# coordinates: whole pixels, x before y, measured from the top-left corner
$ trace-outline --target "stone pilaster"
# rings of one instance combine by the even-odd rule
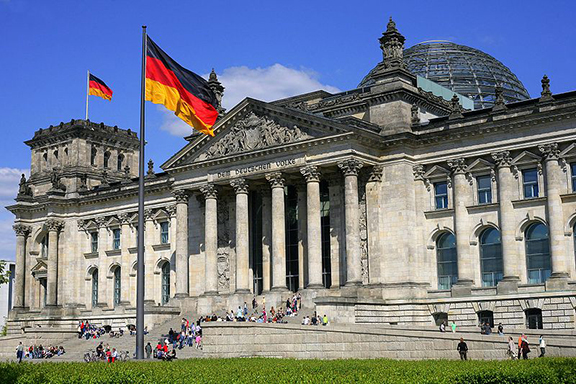
[[[183,190],[175,190],[173,193],[176,200],[176,242],[175,246],[176,258],[176,290],[175,297],[180,298],[189,296],[189,276],[188,253],[188,207],[189,195],[187,191]]]
[[[518,188],[511,170],[511,164],[512,160],[509,151],[498,151],[491,155],[497,166],[499,214],[499,222],[501,238],[504,278],[498,284],[498,293],[509,293],[516,292],[518,288],[519,276],[519,263],[515,239],[515,228],[514,209],[512,204],[514,190]]]
[[[369,284],[377,284],[383,282],[381,268],[383,253],[382,248],[381,225],[380,214],[381,210],[380,197],[380,191],[383,174],[383,169],[382,165],[374,165],[371,169],[365,186],[366,192],[366,219],[367,237],[368,259]]]
[[[120,213],[118,216],[121,226],[121,286],[122,292],[120,305],[127,306],[131,306],[130,297],[130,272],[129,274],[131,257],[128,248],[130,234],[129,225],[129,215],[126,213]]]
[[[330,210],[330,234],[331,270],[331,276],[332,288],[340,288],[341,282],[345,282],[344,274],[345,270],[341,262],[344,260],[343,233],[343,224],[344,214],[342,208],[342,175],[335,174],[328,178],[328,183]]]
[[[217,253],[218,242],[217,229],[218,225],[217,214],[217,191],[215,186],[211,184],[208,184],[200,188],[205,198],[205,288],[204,295],[216,295],[218,291]]]
[[[95,221],[98,227],[98,300],[97,307],[108,307],[107,291],[107,258],[105,251],[109,246],[107,232],[104,217],[97,217]]]
[[[454,229],[456,233],[457,262],[458,270],[458,281],[455,287],[453,287],[453,295],[458,296],[469,295],[471,292],[470,288],[474,282],[474,264],[470,254],[470,248],[468,238],[469,232],[466,224],[468,216],[466,206],[467,201],[466,197],[469,188],[469,184],[466,177],[467,166],[463,157],[447,161],[448,165],[452,170],[454,215]]]
[[[562,202],[560,197],[562,186],[562,171],[559,162],[559,152],[557,143],[552,143],[539,146],[539,150],[543,155],[545,170],[545,187],[547,199],[546,204],[546,212],[549,231],[551,263],[551,275],[550,280],[547,284],[547,288],[565,288],[565,284],[560,283],[558,279],[567,280],[569,276],[568,271],[569,260],[567,260],[566,238],[564,235]],[[551,287],[558,284],[562,285],[558,287]]]
[[[322,255],[321,232],[320,201],[320,173],[317,166],[311,165],[304,167],[300,170],[306,181],[306,188],[307,196],[306,200],[307,214],[307,247],[308,269],[308,288],[323,288],[322,279]]]
[[[145,208],[144,211],[144,268],[144,299],[145,305],[156,305],[159,295],[160,289],[156,288],[152,277],[152,273],[156,260],[156,256],[152,246],[154,244],[158,241],[153,230],[153,208]],[[146,277],[150,275],[150,278]],[[109,281],[113,282],[113,279]]]
[[[56,219],[48,219],[45,224],[48,231],[48,238],[49,244],[48,248],[47,273],[47,287],[46,306],[54,306],[58,305],[57,298],[58,270],[57,266],[58,264],[58,233],[64,226],[64,222]]]
[[[338,163],[338,166],[344,174],[345,204],[346,252],[346,265],[347,271],[346,286],[357,286],[362,284],[361,258],[359,234],[359,211],[358,188],[358,174],[363,165],[360,161],[352,158]]]
[[[16,250],[15,283],[14,308],[24,308],[27,303],[25,302],[26,268],[27,238],[31,231],[29,226],[21,224],[17,224],[13,226],[13,228],[16,234]]]
[[[249,276],[249,218],[248,199],[249,187],[244,178],[239,178],[231,181],[230,184],[234,189],[236,196],[236,284],[236,293],[250,293]]]
[[[285,233],[285,217],[284,194],[284,187],[285,181],[280,172],[266,174],[266,178],[270,183],[272,190],[272,203],[271,201],[272,214],[272,291],[281,291],[287,289],[286,282],[286,266]]]

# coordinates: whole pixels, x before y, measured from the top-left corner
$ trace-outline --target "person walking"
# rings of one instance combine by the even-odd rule
[[[454,321],[451,322],[451,327],[452,333],[455,333],[456,329],[456,325]]]
[[[460,341],[457,347],[457,351],[459,352],[461,360],[467,360],[467,354],[468,348],[466,343],[463,338],[460,338]]]
[[[539,342],[540,353],[539,357],[544,357],[545,355],[546,343],[543,337],[543,335],[540,335]]]
[[[522,358],[526,360],[527,358],[528,360],[528,353],[530,353],[530,350],[528,342],[526,338],[524,338],[523,337],[521,346]]]
[[[525,335],[523,334],[519,337],[517,347],[518,349],[517,354],[519,360],[522,352],[522,342],[525,337]]]
[[[152,347],[150,343],[149,341],[145,347],[146,357],[147,359],[151,359],[150,358],[152,351]]]
[[[512,337],[510,335],[508,338],[508,347],[507,354],[511,360],[514,360],[516,358],[515,349],[515,345]]]
[[[22,342],[19,342],[19,344],[16,349],[16,356],[19,364],[20,362],[21,364],[24,353],[24,348]]]
[[[446,329],[445,321],[444,323],[443,321],[440,325],[439,330],[440,328],[440,332],[444,333]]]

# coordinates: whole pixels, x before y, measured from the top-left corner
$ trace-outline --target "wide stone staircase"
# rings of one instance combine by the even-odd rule
[[[101,342],[111,348],[115,348],[119,351],[128,351],[132,359],[135,349],[136,340],[135,336],[130,336],[128,332],[124,332],[123,336],[116,338],[106,334],[97,339],[79,339],[76,333],[54,330],[50,332],[32,332],[20,335],[5,336],[0,338],[0,360],[14,360],[16,356],[15,349],[21,340],[25,346],[42,344],[45,347],[52,345],[63,346],[66,351],[65,355],[53,357],[50,361],[83,361],[83,357],[85,353],[96,349],[97,345]],[[159,340],[165,340],[171,327],[175,332],[179,332],[181,327],[181,318],[185,317],[191,321],[198,317],[190,313],[186,313],[182,315],[174,318],[151,330],[145,337],[145,344],[150,342],[153,348],[154,348]],[[198,350],[194,347],[189,347],[185,346],[182,350],[177,350],[177,357],[180,359],[206,357],[202,350]],[[31,360],[37,362],[45,360],[43,360]]]

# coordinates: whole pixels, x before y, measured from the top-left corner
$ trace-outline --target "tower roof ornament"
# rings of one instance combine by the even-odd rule
[[[544,75],[541,81],[542,87],[542,89],[540,101],[546,101],[553,100],[552,93],[550,89],[550,81],[546,74]]]
[[[218,105],[217,106],[217,110],[221,116],[224,114],[225,110],[222,106],[222,101],[223,93],[225,88],[218,79],[217,75],[213,67],[209,76],[208,84],[210,88],[214,93],[216,97]]]
[[[383,52],[383,61],[386,68],[405,68],[405,64],[403,60],[403,54],[405,38],[396,28],[396,24],[391,16],[387,25],[387,30],[382,35],[379,40],[381,48]]]

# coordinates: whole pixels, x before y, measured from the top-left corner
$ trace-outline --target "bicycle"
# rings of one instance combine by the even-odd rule
[[[118,360],[121,361],[128,361],[130,359],[130,355],[128,351],[124,351],[126,352],[120,352],[118,355]]]

